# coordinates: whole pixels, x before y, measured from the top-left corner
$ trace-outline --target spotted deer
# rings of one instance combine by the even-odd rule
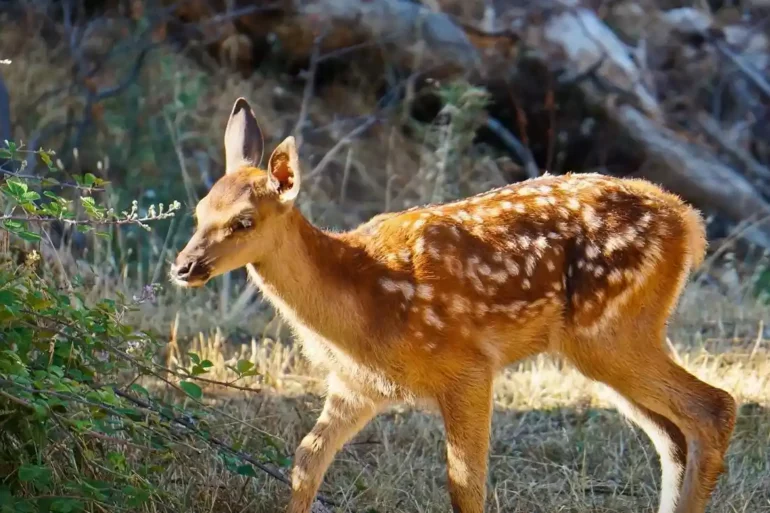
[[[607,385],[617,393],[618,407],[648,434],[659,454],[662,472],[659,513],[703,513],[720,474],[735,421],[736,404],[731,395],[696,378],[669,358],[665,344],[666,323],[691,272],[702,263],[707,243],[701,215],[677,197],[646,181],[589,174],[549,175],[502,187],[463,200],[378,215],[350,232],[334,233],[311,225],[294,204],[300,190],[302,174],[294,139],[290,136],[274,149],[262,170],[263,137],[248,101],[240,97],[234,104],[225,132],[226,172],[196,206],[197,228],[171,267],[171,279],[181,287],[200,287],[216,276],[245,266],[252,281],[292,326],[308,359],[328,370],[326,403],[315,426],[297,448],[291,478],[290,513],[307,513],[334,455],[385,406],[398,402],[435,405],[445,422],[449,496],[454,512],[480,513],[484,510],[493,380],[498,370],[521,359],[545,352],[565,358],[586,376]]]

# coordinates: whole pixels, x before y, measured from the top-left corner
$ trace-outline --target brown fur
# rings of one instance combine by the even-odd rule
[[[481,513],[484,507],[493,377],[500,369],[523,358],[547,351],[568,358],[587,376],[610,386],[627,406],[626,413],[651,435],[661,453],[666,488],[659,512],[702,513],[721,470],[736,416],[732,396],[699,380],[671,361],[664,348],[666,322],[692,269],[702,262],[706,245],[703,222],[698,212],[649,182],[594,175],[547,176],[495,190],[462,201],[379,215],[352,231],[336,234],[313,227],[293,205],[302,178],[292,137],[272,152],[266,172],[253,166],[261,160],[261,135],[245,100],[237,100],[226,135],[228,170],[197,207],[198,228],[172,270],[172,277],[182,286],[201,286],[212,277],[246,265],[252,279],[293,326],[308,358],[329,371],[329,390],[324,411],[296,452],[290,513],[307,513],[335,452],[385,406],[398,401],[435,404],[446,423],[449,490],[455,512]]]

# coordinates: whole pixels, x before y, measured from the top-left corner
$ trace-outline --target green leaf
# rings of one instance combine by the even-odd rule
[[[6,180],[6,185],[13,196],[20,196],[27,192],[28,188],[27,184],[23,181],[17,178],[13,177]]]
[[[29,241],[36,242],[40,240],[41,240],[41,236],[37,233],[29,231],[24,230],[24,231],[17,232],[17,235],[23,239]]]
[[[200,364],[200,360],[199,356],[195,353],[189,352],[188,355],[191,361],[195,364]]]
[[[82,501],[72,498],[55,498],[50,504],[50,511],[57,513],[71,513],[84,510],[84,504]]]
[[[16,233],[23,228],[24,225],[20,222],[15,220],[5,220],[3,224],[5,228],[13,233]]]
[[[214,364],[209,360],[205,360],[201,362],[200,361],[200,366],[205,369],[207,369],[213,367]]]
[[[191,382],[185,381],[181,381],[179,384],[180,388],[185,391],[188,395],[196,399],[200,399],[202,396],[202,389],[196,384]]]
[[[147,389],[142,386],[137,384],[133,384],[129,389],[130,390],[144,396],[149,397],[149,393]]]
[[[52,167],[52,160],[48,153],[44,151],[39,151],[39,155],[41,159],[49,168]]]
[[[12,153],[7,149],[3,148],[0,148],[0,158],[6,159],[10,159],[12,157]]]
[[[18,477],[21,482],[33,482],[49,483],[51,476],[50,468],[40,465],[23,464],[18,471]]]
[[[252,465],[248,464],[243,464],[245,465],[241,465],[236,468],[236,472],[240,475],[251,477],[256,477],[256,473]]]
[[[250,370],[254,365],[251,361],[243,359],[237,362],[236,368],[238,373],[242,374]]]
[[[0,290],[0,305],[7,306],[14,304],[16,304],[18,300],[13,290]]]

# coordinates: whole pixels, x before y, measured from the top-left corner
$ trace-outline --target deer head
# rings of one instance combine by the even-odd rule
[[[175,285],[186,287],[201,287],[212,278],[252,263],[257,264],[267,256],[271,250],[281,243],[282,233],[300,186],[300,172],[295,140],[290,136],[275,148],[268,161],[266,170],[259,168],[263,152],[263,137],[254,113],[246,100],[240,97],[234,104],[225,132],[226,171],[195,208],[196,230],[171,267],[170,276]]]

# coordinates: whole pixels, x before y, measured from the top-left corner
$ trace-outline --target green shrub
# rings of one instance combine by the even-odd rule
[[[116,292],[116,298],[89,302],[78,279],[60,286],[45,273],[36,248],[16,259],[8,253],[0,261],[0,512],[153,511],[175,510],[180,497],[172,497],[160,483],[170,461],[182,462],[212,448],[222,456],[225,467],[245,476],[255,475],[251,462],[262,465],[213,435],[208,428],[211,412],[201,405],[202,388],[196,383],[212,364],[191,354],[191,369],[167,370],[153,360],[160,353],[158,341],[152,334],[138,331],[126,323],[129,313],[141,303],[155,301],[159,286],[147,285],[138,296],[127,298]],[[99,236],[106,236],[103,227],[134,224],[150,230],[149,223],[175,215],[178,202],[166,209],[149,206],[146,216],[139,216],[137,203],[119,215],[95,201],[89,191],[103,184],[90,174],[78,178],[71,184],[23,175],[22,161],[29,156],[40,158],[56,173],[50,152],[28,152],[10,143],[0,151],[0,172],[5,179],[0,188],[0,237],[9,235],[18,245],[42,244],[45,224],[59,221]],[[180,404],[160,400],[138,383],[147,376],[176,389],[184,399]],[[251,362],[243,360],[232,368],[238,377],[254,374]],[[52,191],[52,187],[74,192],[70,200]]]

